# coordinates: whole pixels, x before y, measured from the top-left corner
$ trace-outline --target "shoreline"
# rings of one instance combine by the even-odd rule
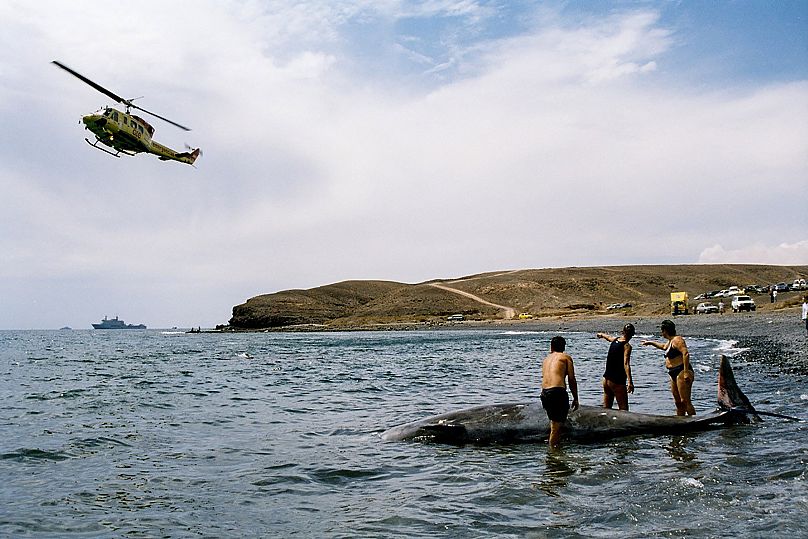
[[[666,318],[676,322],[677,333],[685,337],[724,339],[736,341],[739,347],[745,349],[739,356],[747,359],[777,366],[785,372],[808,375],[808,336],[798,306],[745,313],[733,313],[698,315],[681,315],[674,317],[670,315],[601,315],[586,313],[522,320],[495,320],[427,323],[421,322],[406,322],[342,326],[311,324],[273,328],[242,330],[229,329],[203,330],[202,333],[285,333],[383,331],[431,331],[492,329],[558,332],[572,331],[597,333],[601,331],[618,334],[626,322],[634,324],[638,335],[645,334],[659,336],[659,323]]]
[[[750,336],[767,336],[774,327],[780,332],[802,335],[806,333],[804,324],[800,319],[800,306],[796,305],[773,310],[744,313],[733,313],[697,315],[641,314],[636,315],[579,313],[518,320],[492,319],[451,322],[444,321],[412,322],[405,321],[339,325],[335,324],[301,324],[285,326],[260,328],[236,328],[224,326],[213,329],[202,329],[201,333],[271,333],[372,331],[456,330],[503,327],[545,331],[577,331],[590,332],[607,331],[618,332],[625,323],[634,323],[638,333],[658,333],[658,324],[665,319],[673,320],[676,324],[680,334],[687,333],[695,336],[710,337],[734,336],[743,333]]]

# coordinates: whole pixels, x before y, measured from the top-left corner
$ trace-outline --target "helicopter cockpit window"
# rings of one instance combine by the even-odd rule
[[[123,123],[124,125],[128,125],[127,118],[125,115],[123,118]]]
[[[144,131],[144,127],[142,125],[138,125],[138,127],[141,133],[145,132]]]
[[[113,114],[113,118],[116,122],[117,121],[119,120],[119,116],[117,112],[114,112]]]

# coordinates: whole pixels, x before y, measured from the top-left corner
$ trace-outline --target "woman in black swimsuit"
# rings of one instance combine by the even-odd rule
[[[694,373],[690,361],[688,349],[684,339],[676,334],[675,324],[669,320],[664,320],[661,324],[661,332],[663,337],[667,339],[668,343],[659,343],[651,341],[642,341],[641,344],[653,346],[665,352],[665,364],[671,379],[671,390],[677,409],[677,415],[695,415],[696,413],[691,401],[691,391],[694,378]]]
[[[603,403],[603,408],[612,408],[615,399],[620,410],[629,410],[628,393],[634,393],[634,386],[631,372],[630,361],[632,348],[629,342],[636,332],[633,324],[625,324],[620,337],[614,337],[605,333],[597,333],[595,337],[604,339],[611,343],[608,352],[605,371],[603,375],[603,388],[604,392]]]

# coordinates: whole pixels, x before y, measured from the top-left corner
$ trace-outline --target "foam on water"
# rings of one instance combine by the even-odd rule
[[[681,483],[687,486],[702,489],[704,488],[704,484],[700,481],[694,478],[686,477],[684,478],[680,478]]]
[[[737,347],[738,341],[736,340],[718,340],[716,345],[714,349],[717,353],[725,355],[729,357],[734,357],[741,353],[749,350],[749,348],[743,348]]]

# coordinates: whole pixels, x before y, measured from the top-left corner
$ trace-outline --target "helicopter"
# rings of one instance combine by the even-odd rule
[[[124,99],[58,61],[54,60],[52,63],[124,106],[125,112],[108,106],[94,113],[83,116],[81,121],[87,130],[93,133],[96,139],[93,143],[86,137],[86,142],[95,148],[116,157],[122,154],[132,156],[143,152],[153,154],[163,161],[173,160],[192,165],[201,153],[199,148],[193,149],[189,147],[187,152],[178,152],[153,140],[154,128],[145,120],[139,116],[130,113],[130,109],[136,109],[166,122],[186,131],[190,131],[189,128],[133,104],[131,99]],[[114,151],[107,150],[98,143],[111,147]]]

